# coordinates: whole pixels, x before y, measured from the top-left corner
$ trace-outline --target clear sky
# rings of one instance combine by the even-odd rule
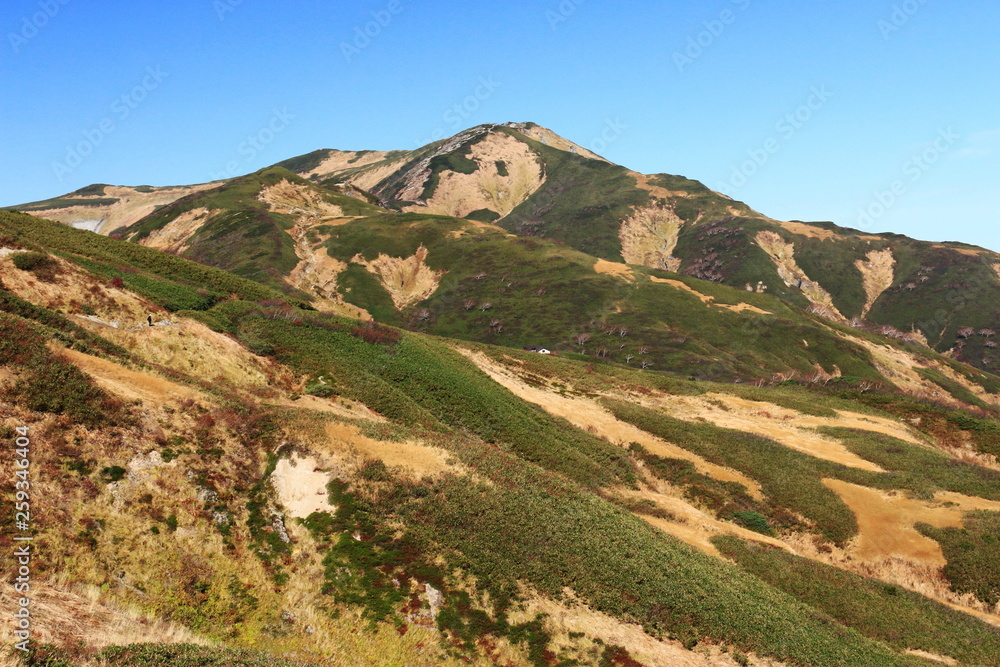
[[[1000,209],[994,200],[1000,174],[1000,4],[993,0],[711,0],[706,2],[563,0],[445,2],[438,0],[382,0],[334,1],[200,0],[107,2],[79,0],[5,0],[0,22],[0,206],[57,196],[94,182],[161,185],[193,183],[247,172],[319,148],[362,149],[411,148],[482,122],[534,121],[637,171],[683,173],[779,219],[827,220],[872,231],[892,231],[930,240],[958,240],[1000,250]]]

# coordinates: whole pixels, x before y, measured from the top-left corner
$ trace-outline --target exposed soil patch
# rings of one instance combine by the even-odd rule
[[[211,210],[201,207],[183,213],[172,220],[163,227],[152,231],[138,242],[142,245],[174,254],[179,254],[187,249],[189,239],[201,229],[205,222],[220,212],[219,210]]]
[[[881,295],[892,286],[895,277],[894,272],[896,261],[890,248],[880,251],[872,251],[868,253],[865,261],[857,260],[854,264],[862,275],[863,286],[866,294],[866,302],[862,311],[862,317],[866,317],[874,304]]]
[[[314,457],[295,458],[280,458],[271,477],[275,490],[282,505],[292,517],[305,519],[314,512],[335,512],[337,508],[330,504],[326,486],[330,480],[330,475],[319,468],[318,463]]]
[[[773,231],[760,231],[756,237],[757,244],[772,258],[778,273],[786,286],[798,288],[813,305],[818,313],[826,317],[840,321],[847,321],[834,305],[831,296],[822,286],[811,280],[797,264],[794,258],[794,244],[785,242],[783,238]]]
[[[612,262],[602,259],[598,259],[593,268],[596,273],[616,276],[624,279],[633,283],[635,278],[633,270],[628,265],[620,263]]]
[[[680,269],[681,259],[672,256],[678,242],[679,234],[684,223],[671,208],[661,205],[655,205],[636,209],[632,216],[622,222],[619,233],[623,257],[627,263],[640,265],[655,269],[663,269],[676,272]]]
[[[467,158],[477,163],[478,167],[472,174],[466,174],[448,170],[440,173],[438,185],[432,198],[404,209],[463,218],[474,211],[485,209],[496,212],[501,218],[505,216],[537,190],[544,181],[544,175],[537,155],[524,143],[505,133],[493,132],[472,147]]]
[[[397,309],[402,310],[412,304],[417,303],[429,297],[436,291],[445,272],[431,270],[425,263],[428,252],[427,247],[421,246],[413,256],[406,258],[395,258],[380,253],[376,259],[369,261],[359,254],[352,259],[353,263],[360,264],[379,279],[380,283],[390,295]]]

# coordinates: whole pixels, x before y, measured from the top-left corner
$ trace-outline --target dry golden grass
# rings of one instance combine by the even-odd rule
[[[164,366],[201,379],[221,379],[233,386],[245,389],[263,389],[267,387],[289,389],[294,381],[292,373],[272,360],[255,355],[230,337],[214,331],[197,321],[174,317],[170,326],[139,327],[127,329],[116,329],[82,321],[83,325],[149,363]]]
[[[650,280],[655,283],[662,284],[667,284],[680,290],[685,291],[699,298],[704,304],[726,309],[735,312],[749,311],[759,314],[771,315],[773,313],[745,303],[735,304],[718,304],[714,303],[714,297],[700,293],[681,281],[672,279],[665,279],[654,276],[650,276]]]
[[[680,642],[667,639],[657,639],[645,633],[640,625],[627,623],[591,608],[578,599],[570,589],[564,589],[564,601],[558,602],[526,590],[523,591],[528,601],[520,611],[511,615],[512,623],[532,620],[538,614],[546,614],[545,628],[552,636],[553,646],[558,647],[560,655],[578,659],[584,664],[593,664],[595,656],[599,655],[600,647],[592,640],[599,639],[606,645],[617,645],[625,648],[634,659],[649,667],[731,667],[739,664],[719,646],[702,645],[688,651]],[[750,664],[766,667],[778,667],[781,663],[749,654]]]
[[[140,399],[153,402],[176,401],[185,399],[208,400],[204,394],[190,387],[178,384],[149,372],[134,371],[114,362],[66,348],[55,344],[49,344],[53,351],[70,361],[93,378],[102,388],[115,395],[129,399]]]
[[[656,480],[650,480],[650,484],[655,490],[637,490],[621,489],[616,492],[621,496],[633,500],[648,500],[674,517],[669,519],[636,514],[641,518],[652,525],[713,556],[723,558],[716,547],[711,543],[711,539],[719,535],[731,535],[746,540],[751,540],[790,550],[786,544],[779,540],[715,518],[707,511],[697,507],[682,497],[682,490],[672,488],[669,484]]]
[[[598,259],[593,268],[596,273],[616,276],[624,279],[630,282],[634,282],[635,278],[633,270],[625,264],[610,261],[602,259]]]
[[[80,313],[81,304],[94,308],[95,316],[107,322],[117,321],[122,324],[145,322],[148,314],[164,312],[162,308],[138,297],[129,291],[112,287],[85,272],[73,264],[59,258],[49,256],[57,267],[53,282],[42,281],[33,273],[17,269],[9,258],[0,258],[0,280],[6,290],[33,304],[56,311]]]
[[[639,443],[649,452],[661,457],[682,459],[692,462],[699,472],[722,481],[733,481],[743,485],[751,496],[758,499],[763,497],[758,483],[738,471],[714,464],[681,447],[658,438],[630,424],[620,420],[592,399],[566,395],[553,390],[525,382],[509,369],[481,354],[457,346],[455,349],[468,358],[494,380],[519,397],[541,407],[552,415],[564,418],[576,426],[625,448],[633,442]]]
[[[325,429],[328,439],[327,447],[318,449],[322,454],[332,455],[340,462],[350,462],[357,463],[370,459],[377,459],[405,474],[417,479],[429,475],[433,476],[450,472],[455,473],[463,472],[464,468],[452,459],[447,451],[415,441],[400,442],[375,440],[361,434],[357,427],[343,422],[328,422]]]
[[[687,421],[707,421],[718,426],[755,434],[772,439],[788,447],[816,457],[864,470],[881,471],[879,466],[852,453],[840,441],[815,431],[820,427],[840,427],[866,430],[888,435],[916,444],[926,444],[903,425],[889,419],[841,411],[836,418],[812,416],[766,402],[753,401],[725,394],[713,393],[699,396],[634,396],[629,399]]]
[[[160,620],[134,607],[111,599],[95,586],[79,585],[75,587],[58,581],[34,581],[30,592],[32,619],[32,638],[40,644],[51,643],[61,646],[81,643],[90,648],[137,643],[189,644],[212,645],[210,641],[198,636],[183,626]],[[13,615],[4,613],[0,619],[0,630],[5,638],[13,637]],[[0,594],[0,603],[6,611],[16,607],[10,586],[4,586]]]

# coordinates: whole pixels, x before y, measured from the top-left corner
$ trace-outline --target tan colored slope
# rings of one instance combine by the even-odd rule
[[[154,402],[177,401],[185,399],[202,400],[207,398],[204,394],[192,388],[167,380],[152,373],[132,370],[120,364],[104,359],[52,344],[53,351],[67,359],[94,379],[98,385],[111,393],[124,398]]]
[[[621,244],[623,257],[628,264],[636,264],[655,269],[663,269],[676,272],[680,269],[681,260],[673,256],[684,223],[671,208],[661,205],[654,205],[642,208],[637,208],[632,215],[621,223],[618,234]]]
[[[495,381],[522,399],[539,406],[552,415],[565,419],[577,427],[602,437],[615,444],[625,447],[635,441],[650,452],[661,457],[682,459],[692,462],[701,473],[719,480],[736,482],[744,486],[749,494],[758,499],[762,498],[759,484],[737,471],[714,464],[681,447],[658,438],[628,423],[621,421],[593,400],[587,398],[566,396],[552,389],[536,387],[520,379],[509,369],[480,353],[457,347],[458,351],[468,358]]]
[[[83,305],[93,308],[94,316],[105,321],[134,322],[145,321],[148,314],[164,312],[160,308],[126,290],[112,287],[105,281],[90,275],[70,262],[50,256],[57,266],[57,274],[51,282],[43,281],[34,273],[17,269],[9,257],[0,258],[0,281],[6,290],[31,303],[55,311],[78,313]]]
[[[998,279],[1000,279],[1000,263],[995,263],[991,265],[997,275]]]
[[[408,206],[404,210],[463,218],[474,211],[484,209],[491,210],[504,217],[537,190],[545,180],[542,167],[536,154],[524,143],[505,133],[491,132],[483,139],[473,145],[467,157],[478,164],[478,169],[470,175],[447,170],[439,174],[440,179],[434,194],[429,200]],[[507,175],[500,175],[497,165],[498,160],[505,164]]]
[[[31,611],[32,617],[31,636],[39,645],[49,643],[73,646],[80,642],[91,648],[142,643],[212,645],[208,641],[177,624],[161,620],[124,605],[102,599],[104,595],[97,587],[89,586],[73,590],[48,582],[35,580],[31,582]],[[8,647],[13,644],[14,618],[12,613],[0,614],[0,630]],[[14,611],[17,607],[12,586],[6,584],[0,591],[0,602],[5,610]],[[3,650],[0,665],[25,665],[21,660],[6,662],[7,650]]]
[[[874,366],[887,380],[897,387],[911,394],[931,398],[936,401],[955,407],[966,407],[963,403],[954,398],[946,391],[917,372],[920,367],[937,370],[987,403],[996,406],[1000,405],[1000,394],[991,394],[978,384],[972,382],[945,364],[928,361],[888,344],[879,344],[865,338],[851,335],[835,330],[831,330],[837,335],[865,349],[871,354]]]
[[[539,613],[545,616],[545,629],[551,634],[553,646],[558,648],[560,655],[578,656],[583,664],[589,664],[592,655],[585,652],[591,645],[589,638],[598,638],[606,645],[616,645],[625,648],[634,660],[648,667],[737,667],[738,663],[720,646],[702,645],[693,650],[686,649],[678,640],[652,638],[638,623],[627,623],[593,609],[577,598],[573,591],[564,589],[564,602],[557,602],[540,595],[528,593],[528,600],[524,607],[510,617],[512,623],[532,622]],[[749,654],[750,664],[760,667],[780,667],[781,663]],[[579,638],[580,633],[588,638]]]
[[[891,436],[918,445],[926,444],[902,424],[889,419],[849,412],[839,411],[837,417],[819,417],[805,414],[769,403],[749,400],[721,393],[712,393],[699,396],[645,396],[632,398],[679,419],[692,422],[706,421],[717,426],[755,434],[772,439],[790,448],[818,458],[869,471],[882,471],[880,467],[852,453],[838,440],[822,435],[815,430],[820,427],[839,427],[865,430]]]
[[[382,254],[372,260],[367,260],[359,253],[351,261],[364,267],[376,277],[389,294],[396,308],[400,310],[428,298],[436,291],[445,272],[431,270],[425,263],[428,252],[426,247],[420,246],[414,255],[406,258],[397,258]]]
[[[336,218],[344,215],[340,206],[327,202],[319,191],[311,187],[284,179],[273,185],[263,188],[257,196],[257,200],[269,205],[270,209],[275,212],[302,217],[315,218]]]
[[[862,276],[863,285],[866,295],[866,301],[862,311],[862,317],[866,317],[874,304],[881,295],[892,286],[895,276],[894,270],[896,261],[890,248],[879,251],[872,251],[868,253],[865,260],[856,260],[855,265]]]
[[[525,135],[548,146],[564,151],[580,155],[587,158],[610,163],[607,159],[579,145],[560,136],[551,130],[537,125],[530,128],[524,125],[515,123],[507,125],[513,128]]]
[[[384,159],[388,153],[384,151],[376,151],[360,152],[332,150],[328,156],[316,167],[303,175],[307,178],[316,177],[323,178],[335,175],[350,170],[366,166]]]
[[[379,459],[388,466],[397,468],[416,479],[429,475],[433,476],[448,473],[463,473],[464,467],[454,461],[448,451],[414,440],[402,442],[376,440],[363,435],[355,426],[340,422],[328,422],[324,428],[328,439],[327,446],[321,450],[341,461],[353,458],[355,463],[370,459]]]
[[[373,165],[360,171],[356,174],[351,175],[347,180],[349,184],[366,191],[371,191],[381,182],[401,169],[409,160],[409,156],[405,156],[381,165]]]
[[[635,500],[645,500],[653,502],[657,507],[671,514],[673,518],[669,519],[636,514],[648,523],[710,555],[721,558],[721,554],[711,542],[712,538],[719,535],[731,535],[744,540],[751,540],[788,550],[792,550],[781,540],[752,531],[732,523],[718,520],[707,512],[698,508],[682,497],[680,491],[667,488],[667,484],[660,484],[666,492],[622,489],[618,491],[621,496]]]
[[[815,308],[816,312],[826,317],[842,322],[847,321],[834,305],[831,296],[822,286],[811,280],[797,264],[794,257],[794,244],[786,242],[780,235],[771,231],[760,231],[756,237],[756,242],[771,258],[779,275],[786,286],[798,288]]]
[[[598,259],[593,268],[596,273],[617,276],[629,282],[634,282],[635,278],[634,271],[626,264],[612,262],[602,259]]]
[[[675,288],[689,293],[697,297],[705,304],[737,312],[742,312],[747,311],[759,314],[771,315],[772,313],[746,303],[735,304],[721,304],[715,303],[715,297],[703,294],[692,288],[682,281],[673,279],[665,279],[654,276],[650,276],[650,280],[655,283],[669,285]]]
[[[138,244],[174,254],[180,254],[188,248],[188,242],[193,235],[198,232],[208,220],[218,214],[220,210],[211,210],[201,207],[183,213],[175,218],[159,229],[154,230],[145,237],[139,240]]]
[[[43,218],[86,228],[107,235],[121,228],[129,226],[154,212],[158,208],[191,194],[218,187],[221,183],[208,183],[197,185],[157,189],[152,192],[140,192],[132,187],[112,186],[106,187],[104,195],[77,197],[72,198],[89,199],[120,198],[115,204],[97,206],[73,206],[65,208],[40,211],[33,214]]]

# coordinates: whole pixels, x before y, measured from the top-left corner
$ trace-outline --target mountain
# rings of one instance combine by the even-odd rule
[[[565,245],[597,260],[694,277],[748,292],[769,294],[838,323],[918,341],[957,360],[994,373],[1000,366],[1000,352],[992,339],[1000,324],[1000,254],[959,243],[925,243],[894,234],[871,234],[822,222],[776,221],[691,179],[667,174],[643,175],[612,163],[533,123],[484,124],[414,151],[318,151],[283,162],[268,170],[228,182],[169,189],[90,187],[60,198],[16,208],[79,226],[99,224],[100,233],[114,233],[284,288],[290,285],[319,299],[318,308],[352,304],[343,312],[378,311],[397,324],[417,311],[432,310],[445,294],[401,301],[374,285],[356,288],[350,297],[333,287],[332,276],[344,262],[355,276],[361,275],[349,257],[312,256],[317,244],[330,239],[330,228],[380,212],[407,226],[420,219],[456,218],[491,225],[523,238]],[[598,309],[585,308],[580,319],[546,335],[512,335],[525,321],[523,312],[490,318],[503,320],[504,330],[493,342],[571,349],[570,338],[580,333],[581,322],[600,321],[611,304],[605,299]],[[381,247],[364,247],[367,262],[378,257]],[[414,255],[415,248],[405,247],[407,255],[384,253],[400,261]],[[761,368],[771,373],[782,369],[769,363]],[[426,260],[433,264],[437,253],[431,250]]]
[[[778,299],[634,265],[594,271],[597,261],[567,246],[454,217],[395,212],[273,169],[175,202],[177,216],[233,201],[243,220],[226,226],[226,213],[208,215],[188,239],[159,237],[206,253],[211,243],[243,248],[236,226],[263,251],[275,230],[299,225],[291,201],[326,223],[303,231],[336,259],[357,253],[350,291],[374,290],[376,276],[412,277],[412,284],[387,278],[385,312],[408,313],[404,300],[457,283],[497,280],[452,273],[481,246],[520,281],[542,261],[554,310],[561,307],[560,282],[618,290],[623,309],[669,297],[679,321],[739,331],[726,354],[789,361],[827,344],[869,376],[758,386],[704,381],[579,353],[554,356],[420,331],[420,315],[412,331],[319,308],[337,301],[294,286],[279,272],[254,273],[245,257],[232,265],[258,281],[136,243],[17,213],[0,212],[0,436],[28,466],[1,479],[7,498],[24,489],[30,521],[3,504],[2,548],[13,554],[15,536],[30,536],[31,663],[55,665],[619,665],[997,665],[1000,654],[996,534],[1000,512],[1000,422],[994,412],[959,402],[996,398],[954,378],[988,377],[921,347],[829,321]],[[935,402],[893,374],[908,372],[951,387],[957,397]],[[762,330],[806,337],[801,349],[733,328],[762,317],[774,317]],[[153,235],[166,227],[139,224],[123,235]],[[8,586],[1,595],[9,610],[21,604]],[[13,611],[1,623],[14,638]],[[594,336],[623,339],[621,328]]]

